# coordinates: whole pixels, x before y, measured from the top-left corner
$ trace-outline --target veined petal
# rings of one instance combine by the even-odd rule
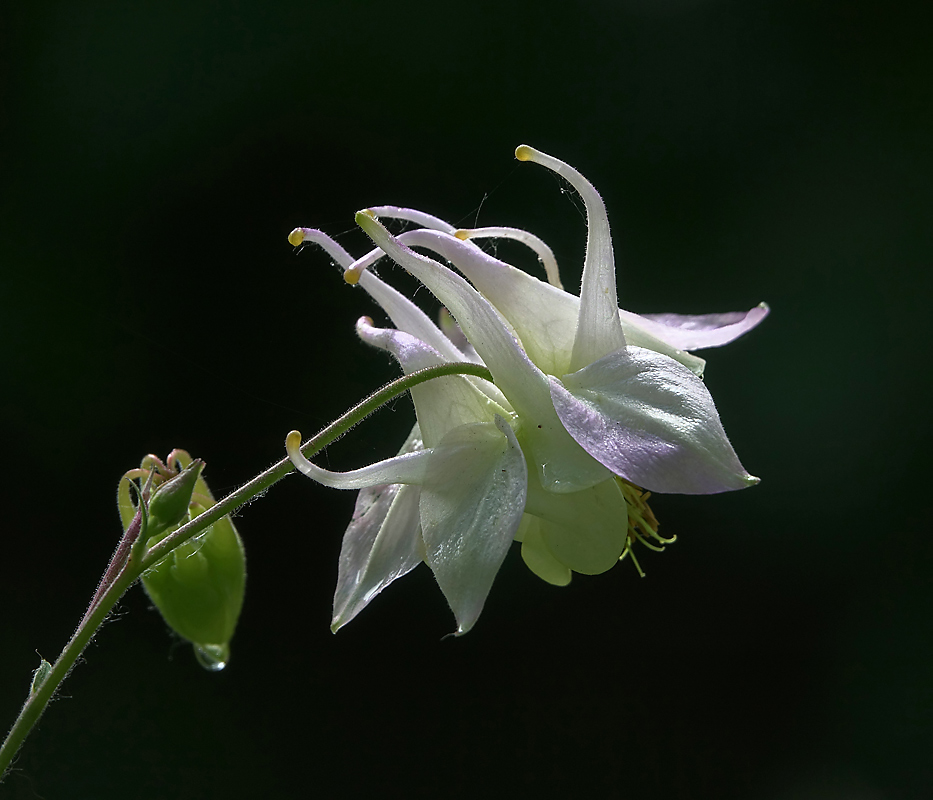
[[[766,303],[761,303],[747,312],[733,312],[697,315],[685,315],[669,313],[643,315],[640,319],[642,326],[647,321],[657,331],[656,335],[684,350],[692,350],[719,346],[729,343],[758,325],[768,314],[770,310]]]
[[[352,520],[344,535],[338,565],[338,577],[334,600],[334,610],[331,630],[335,632],[350,621],[380,592],[393,581],[409,572],[423,560],[419,510],[420,486],[392,484],[363,488],[358,495]],[[417,424],[398,454],[413,452],[422,448],[419,430]]]
[[[705,360],[673,345],[669,341],[658,336],[660,326],[645,326],[640,324],[641,320],[637,315],[620,309],[619,313],[627,344],[648,349],[670,357],[682,364],[699,377],[703,376],[706,364]],[[639,320],[637,325],[633,320]]]
[[[360,259],[355,259],[335,240],[320,230],[309,228],[296,228],[289,236],[289,242],[296,246],[305,242],[320,245],[344,271],[352,267],[361,275],[360,284],[386,312],[397,328],[415,336],[431,346],[451,361],[467,361],[474,360],[454,346],[420,308],[399,292],[382,281],[367,269],[385,255],[383,249],[375,248]],[[386,215],[413,221],[426,226],[449,232],[453,231],[454,227],[434,216],[420,211],[392,206],[382,206],[377,209]]]
[[[498,386],[523,421],[522,442],[538,470],[541,483],[551,491],[570,492],[591,486],[607,478],[605,469],[574,442],[557,417],[544,374],[532,363],[509,331],[498,312],[464,279],[449,269],[403,245],[367,212],[358,212],[357,222],[378,246],[425,285],[450,311],[493,375]]]
[[[566,373],[569,368],[579,308],[579,299],[456,238],[434,231],[423,229],[409,232],[404,241],[406,245],[423,247],[432,250],[451,262],[466,276],[484,298],[490,302],[514,328],[528,357],[542,372],[559,375]]]
[[[562,161],[525,145],[520,145],[516,150],[516,158],[522,161],[533,161],[560,175],[570,182],[584,200],[587,216],[587,245],[581,285],[580,306],[570,368],[575,371],[624,346],[626,342],[619,319],[614,258],[607,213],[602,199],[591,183],[579,172]]]
[[[361,276],[359,283],[385,311],[398,329],[412,335],[437,351],[448,361],[473,361],[451,342],[422,310],[410,300],[371,272],[365,271]]]
[[[411,392],[424,442],[427,447],[435,446],[447,432],[458,426],[471,423],[491,421],[495,414],[507,415],[508,411],[493,401],[464,376],[453,375],[427,381],[412,388]],[[393,329],[375,328],[369,318],[363,317],[357,323],[357,332],[363,340],[372,345],[389,351],[397,358],[405,374],[446,363],[445,359],[435,350],[409,334]]]
[[[506,227],[484,227],[472,229],[458,229],[452,234],[457,238],[463,240],[470,240],[476,238],[505,238],[521,242],[534,251],[545,270],[549,284],[559,289],[563,288],[556,259],[552,250],[544,241],[535,235],[521,229]]]
[[[541,531],[542,519],[525,513],[522,519],[520,530],[520,536],[515,537],[522,542],[521,552],[523,560],[530,570],[539,577],[547,582],[557,586],[564,586],[570,583],[572,576],[572,571],[567,566],[556,559],[545,544]]]
[[[629,346],[607,356],[575,373],[550,380],[555,408],[566,428],[587,452],[615,473],[646,489],[664,493],[707,494],[745,488],[759,482],[742,467],[723,429],[712,398],[701,380],[672,359],[643,348]]]
[[[512,325],[531,361],[543,372],[553,375],[562,375],[569,372],[581,302],[579,298],[544,282],[476,248],[465,247],[459,240],[431,230],[421,229],[403,234],[405,244],[432,250],[454,264],[476,288]],[[656,326],[635,327],[628,319],[642,320],[637,315],[619,311],[622,326],[627,342],[663,353],[682,363],[698,375],[702,375],[705,361],[673,346],[652,333]]]
[[[472,359],[481,364],[481,359],[447,309],[443,307],[439,310],[438,319],[438,326],[447,338],[460,350],[465,354],[469,354]]]
[[[513,433],[502,417],[497,416],[495,422],[462,426],[450,432],[434,450],[421,496],[421,520],[427,560],[456,618],[458,636],[470,630],[480,614],[491,586],[516,532],[525,506],[527,479],[525,460]]]
[[[625,548],[627,529],[627,507],[625,499],[616,481],[611,478],[585,490],[568,494],[557,494],[543,491],[533,480],[529,482],[526,512],[539,518],[542,539],[550,554],[558,561],[574,571],[585,574],[599,574],[613,567]]]
[[[357,470],[342,472],[333,472],[319,467],[311,462],[300,451],[301,437],[297,431],[291,431],[286,438],[286,448],[288,456],[296,468],[306,476],[325,486],[341,489],[359,489],[384,484],[423,484],[427,471],[431,450],[423,450],[404,454],[372,464]]]

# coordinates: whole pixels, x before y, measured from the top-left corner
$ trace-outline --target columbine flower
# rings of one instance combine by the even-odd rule
[[[456,617],[459,634],[472,628],[513,538],[521,539],[523,559],[536,574],[554,584],[567,584],[573,571],[592,575],[607,570],[628,553],[635,539],[664,543],[647,503],[647,491],[705,494],[744,488],[759,482],[742,467],[723,430],[712,399],[699,377],[704,362],[685,351],[726,343],[757,324],[768,311],[763,305],[745,314],[642,317],[617,309],[613,249],[604,204],[588,180],[564,163],[523,145],[515,155],[541,164],[566,177],[583,198],[587,209],[588,237],[580,297],[562,291],[554,260],[545,244],[526,232],[500,228],[463,231],[422,212],[385,206],[357,213],[357,222],[379,248],[356,261],[331,238],[313,229],[296,229],[289,238],[293,244],[319,242],[344,269],[347,282],[361,284],[387,312],[397,329],[378,329],[365,317],[356,324],[361,339],[394,354],[405,373],[446,362],[482,359],[496,384],[465,376],[444,377],[412,389],[418,423],[398,456],[356,471],[335,474],[311,464],[298,450],[300,440],[290,435],[288,453],[300,471],[329,487],[361,489],[354,517],[344,537],[334,612],[334,630],[351,620],[380,590],[424,560],[429,564]],[[470,347],[459,346],[411,302],[367,270],[384,253],[411,273],[446,306]],[[469,239],[486,235],[507,236],[524,242],[539,253],[551,283],[545,283],[485,253]],[[395,237],[378,221],[377,215],[406,219],[425,226]],[[411,250],[410,245],[430,249],[456,266],[468,281],[439,262]]]

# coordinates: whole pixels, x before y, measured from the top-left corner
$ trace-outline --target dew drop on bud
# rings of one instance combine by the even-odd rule
[[[219,672],[225,668],[229,659],[230,650],[228,645],[212,645],[194,645],[194,650],[197,661],[203,668],[211,672]]]

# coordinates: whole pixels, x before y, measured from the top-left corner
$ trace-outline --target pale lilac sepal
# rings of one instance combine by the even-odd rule
[[[685,315],[670,313],[639,315],[623,312],[623,322],[629,316],[638,319],[639,323],[651,333],[678,348],[688,351],[724,345],[738,338],[758,325],[768,314],[770,310],[766,303],[762,303],[746,312],[732,312],[697,315]]]
[[[759,482],[742,467],[724,431],[712,398],[702,381],[686,368],[668,357],[647,349],[630,346],[617,351],[562,379],[550,378],[551,394],[559,417],[570,434],[591,456],[616,474],[646,489],[663,493],[708,494],[744,488]]]
[[[334,598],[334,612],[331,628],[334,633],[354,618],[374,597],[395,580],[405,575],[423,560],[420,541],[419,502],[421,487],[413,485],[401,486],[396,484],[371,487],[360,491],[352,520],[344,536],[339,561],[337,589]]]
[[[338,565],[338,577],[333,606],[332,631],[336,631],[351,620],[380,592],[393,581],[405,575],[424,559],[420,533],[419,503],[421,487],[414,485],[383,484],[362,489],[358,495],[352,519],[344,535]],[[416,424],[398,455],[421,450],[420,431]]]
[[[526,502],[527,472],[525,460],[514,434],[502,417],[497,415],[494,422],[460,426],[449,433],[433,451],[429,470],[421,491],[421,520],[427,560],[456,618],[458,636],[469,631],[479,617],[493,582],[518,528]]]

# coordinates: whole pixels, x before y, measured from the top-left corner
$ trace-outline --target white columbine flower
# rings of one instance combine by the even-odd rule
[[[645,536],[663,544],[644,491],[702,494],[745,488],[758,482],[741,465],[722,428],[714,403],[700,378],[704,362],[685,351],[724,344],[753,327],[768,313],[763,305],[745,314],[640,317],[617,308],[614,259],[604,203],[590,183],[567,164],[523,145],[516,157],[538,163],[564,176],[581,195],[587,208],[588,236],[580,297],[562,291],[551,251],[531,233],[505,228],[458,230],[438,218],[409,209],[381,207],[357,213],[357,222],[379,247],[356,262],[339,244],[317,230],[296,229],[288,239],[293,243],[319,242],[344,269],[347,282],[361,284],[383,308],[397,328],[379,329],[365,316],[356,326],[363,341],[391,352],[406,373],[452,361],[481,360],[493,375],[495,386],[472,376],[450,376],[421,384],[412,390],[418,422],[398,456],[355,471],[337,474],[313,465],[299,453],[299,438],[289,436],[288,453],[300,471],[327,486],[362,490],[342,547],[334,609],[334,631],[354,617],[380,590],[424,560],[430,566],[455,615],[458,635],[468,631],[478,618],[493,581],[513,539],[521,539],[523,559],[536,574],[557,585],[569,583],[571,571],[596,575],[630,553],[635,538],[656,549]],[[386,254],[418,279],[443,303],[457,322],[446,335],[415,305],[367,269]],[[545,264],[549,284],[484,253],[471,239],[484,236],[513,237],[533,248]],[[378,220],[376,215],[406,219],[424,226],[395,237]],[[468,280],[437,261],[411,250],[411,245],[429,249],[453,264]]]

